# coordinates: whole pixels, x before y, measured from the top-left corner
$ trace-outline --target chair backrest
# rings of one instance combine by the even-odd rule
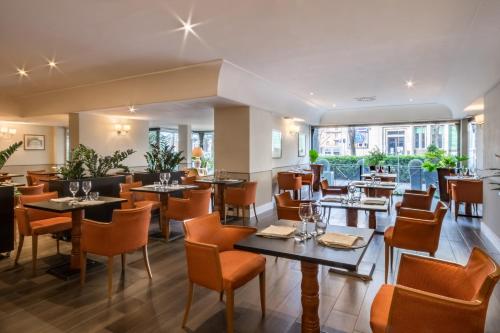
[[[328,180],[324,179],[322,181],[321,179],[320,185],[322,190],[324,190],[328,189],[329,185]]]
[[[284,193],[274,195],[276,203],[276,204],[278,207],[282,207],[286,206],[291,207],[296,206],[293,202],[293,200],[290,194],[290,192],[282,192]]]
[[[219,245],[216,235],[218,231],[222,228],[220,221],[220,217],[219,212],[215,212],[210,214],[206,214],[189,220],[184,221],[183,225],[185,233],[185,240],[189,241],[198,242],[216,245]]]
[[[58,197],[58,192],[46,192],[42,194],[28,195],[19,195],[19,203],[21,207],[27,203],[32,203],[36,202],[47,201]],[[46,219],[55,217],[60,216],[69,216],[69,214],[60,214],[52,212],[37,209],[27,208],[30,221],[34,221]]]
[[[472,301],[476,300],[481,302],[486,306],[497,282],[500,278],[500,268],[496,262],[487,254],[482,250],[476,247],[474,247],[464,270],[468,280],[470,283],[470,288],[464,288],[464,292],[468,293],[464,295],[466,299]]]
[[[312,182],[314,179],[314,175],[311,171],[311,173],[306,173],[302,175],[302,181],[307,181]]]
[[[181,179],[181,184],[186,185],[190,185],[195,184],[195,182],[197,178],[196,176],[183,176],[179,179]]]
[[[151,216],[151,209],[150,204],[142,207],[130,209],[117,209],[113,211],[112,220],[111,224],[112,228],[110,244],[105,245],[107,246],[112,246],[115,253],[121,253],[134,250],[140,248],[148,243],[148,233]]]
[[[245,199],[244,201],[249,204],[257,202],[256,201],[256,196],[257,186],[257,182],[253,181],[247,181],[249,182],[245,182],[242,186],[244,188],[245,192]]]
[[[483,203],[483,180],[457,180],[454,187],[452,185],[452,195],[453,199],[460,202],[475,203]]]
[[[189,207],[188,212],[189,218],[199,217],[205,215],[209,213],[210,202],[211,196],[211,189],[203,189],[201,190],[193,190],[189,191]]]
[[[278,185],[279,189],[290,190],[297,190],[301,188],[302,186],[302,178],[294,175],[293,173],[287,172],[278,172],[277,177]]]
[[[34,195],[43,194],[44,189],[45,185],[43,184],[37,184],[39,185],[27,186],[21,186],[17,187],[17,189],[21,194],[22,195]]]
[[[120,183],[120,192],[131,192],[129,191],[133,188],[141,187],[142,185],[142,181],[135,181],[137,182],[125,183]]]
[[[428,187],[427,191],[427,195],[430,195],[428,196],[433,197],[436,191],[436,186],[433,184],[432,184]]]

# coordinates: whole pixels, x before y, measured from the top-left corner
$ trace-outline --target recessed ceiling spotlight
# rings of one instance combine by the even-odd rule
[[[332,108],[336,108],[338,106],[335,104],[336,103],[332,104]]]
[[[314,92],[310,92],[309,95],[312,96],[314,95]]]
[[[194,25],[190,23],[192,22],[188,21],[185,21],[187,22],[183,22],[183,29],[189,33],[193,33],[194,32],[193,29]]]
[[[128,111],[132,113],[135,113],[137,109],[132,105],[128,107]]]
[[[57,66],[57,62],[53,59],[48,61],[48,65],[52,70],[52,68],[56,68]]]
[[[28,72],[23,68],[17,68],[17,74],[21,77],[26,77],[28,76]]]
[[[408,88],[412,88],[414,86],[414,82],[411,80],[409,80],[405,82],[405,84]]]
[[[413,102],[415,100],[413,98],[409,98],[409,102]]]

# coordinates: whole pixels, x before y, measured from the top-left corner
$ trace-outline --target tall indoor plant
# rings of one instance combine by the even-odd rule
[[[20,141],[14,143],[5,149],[0,151],[0,168],[1,170],[7,161],[23,143],[24,142]]]

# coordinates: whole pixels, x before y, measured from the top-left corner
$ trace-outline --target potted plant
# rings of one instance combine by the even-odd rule
[[[379,171],[382,171],[382,166],[386,160],[387,156],[385,153],[380,150],[378,146],[375,147],[375,148],[370,151],[366,159],[366,161],[370,168],[370,170],[377,169],[375,168],[379,167]]]
[[[159,180],[159,173],[171,173],[170,181],[175,180],[179,181],[180,177],[184,175],[184,172],[177,170],[180,163],[185,159],[182,151],[176,152],[175,147],[167,144],[152,143],[151,146],[151,150],[144,155],[146,159],[147,165],[146,173],[134,173],[134,181],[141,181],[145,185],[151,184]]]
[[[314,175],[313,190],[314,191],[319,191],[320,187],[320,181],[321,175],[323,171],[323,164],[316,164],[316,162],[319,156],[318,152],[314,149],[311,149],[310,151],[309,149],[310,167]]]
[[[0,151],[0,170],[3,168],[7,161],[14,153],[23,143],[24,142],[20,141],[14,143],[5,149]]]
[[[311,149],[310,151],[309,149],[309,153],[310,163],[313,164],[316,162],[319,156],[318,152],[314,149]]]

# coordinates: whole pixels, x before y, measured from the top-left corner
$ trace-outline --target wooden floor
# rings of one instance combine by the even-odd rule
[[[39,242],[39,266],[37,278],[31,276],[31,251],[29,237],[23,250],[19,266],[13,268],[13,259],[9,258],[0,261],[0,332],[141,332],[183,332],[180,327],[187,293],[185,257],[182,239],[169,243],[151,239],[149,249],[153,280],[148,279],[140,252],[128,255],[125,275],[121,275],[120,260],[116,257],[114,271],[114,297],[108,302],[106,290],[106,271],[104,267],[88,275],[86,285],[81,288],[77,280],[65,282],[45,273],[47,267],[63,259],[55,254],[55,240],[44,236]],[[236,292],[235,301],[235,328],[237,332],[298,332],[301,312],[300,295],[301,272],[298,262],[267,257],[267,311],[265,319],[261,319],[259,300],[258,281],[254,280]],[[365,282],[358,279],[329,273],[327,267],[320,267],[320,317],[323,330],[327,332],[369,332],[369,314],[372,300],[383,281],[383,236],[376,236],[368,247],[364,261],[376,263],[373,281]],[[481,221],[461,218],[457,224],[448,213],[443,229],[437,257],[465,264],[473,245],[487,250],[500,263],[500,254],[484,237],[480,229]],[[225,332],[224,303],[219,301],[217,293],[198,287],[195,291],[194,300],[188,325],[187,332]],[[500,287],[497,287],[490,302],[486,332],[500,332]],[[343,211],[334,211],[330,223],[344,225]],[[269,224],[275,217],[275,212],[269,212],[260,216],[261,222],[259,226]],[[379,223],[388,224],[394,219],[394,214],[378,213]],[[367,225],[367,216],[360,211],[360,225]],[[62,246],[62,253],[69,253],[70,245],[66,242]],[[105,263],[104,258],[95,258]]]

